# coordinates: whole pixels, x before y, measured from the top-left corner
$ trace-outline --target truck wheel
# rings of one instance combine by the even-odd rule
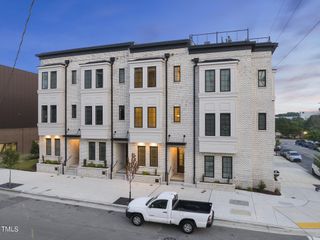
[[[194,222],[190,220],[184,220],[181,224],[181,228],[183,232],[187,234],[191,234],[194,231],[195,227]]]
[[[143,216],[140,214],[133,214],[132,218],[131,219],[131,220],[133,224],[133,225],[137,226],[141,226],[144,222]]]

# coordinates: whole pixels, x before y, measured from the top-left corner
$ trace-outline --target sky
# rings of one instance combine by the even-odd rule
[[[291,50],[320,19],[320,0],[226,0],[222,1],[214,0],[116,0],[36,0],[16,67],[29,71],[36,72],[39,62],[35,55],[36,53],[73,48],[131,41],[138,43],[188,38],[189,34],[232,30],[249,28],[251,37],[260,37],[271,36],[271,40],[280,44],[273,56],[273,67],[277,69],[276,80],[276,113],[290,112],[315,111],[320,107],[320,24],[282,61],[283,57]],[[31,0],[0,0],[1,4],[0,25],[0,64],[9,66],[13,65]]]

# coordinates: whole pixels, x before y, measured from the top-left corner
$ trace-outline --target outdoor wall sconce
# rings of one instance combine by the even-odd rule
[[[186,135],[183,135],[183,142],[185,142],[185,139]]]

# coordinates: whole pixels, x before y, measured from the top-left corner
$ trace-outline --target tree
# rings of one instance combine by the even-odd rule
[[[39,157],[39,145],[36,141],[32,141],[32,143],[30,153],[35,157]]]
[[[132,182],[138,169],[138,162],[134,153],[132,153],[131,160],[128,160],[128,162],[126,168],[126,173],[127,179],[129,183],[129,203],[131,200],[131,196]]]
[[[9,168],[9,188],[11,188],[11,171],[14,165],[18,162],[19,158],[19,153],[16,151],[9,148],[5,150],[3,154],[3,158],[2,163],[6,166],[4,167]]]

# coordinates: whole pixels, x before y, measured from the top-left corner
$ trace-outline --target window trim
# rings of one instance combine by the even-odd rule
[[[138,146],[137,150],[138,154],[137,153],[138,157],[138,166],[146,166],[146,146]],[[140,160],[139,162],[140,158],[141,154],[140,156],[140,150],[138,149],[144,149],[144,160],[143,158],[144,165],[140,165]]]
[[[155,107],[151,106],[153,107],[148,107],[147,112],[148,123],[147,124],[148,128],[157,128],[157,107]],[[154,126],[151,126],[151,122],[149,117],[150,115],[149,109],[150,110],[151,110],[154,109],[155,111],[155,121]]]
[[[215,69],[206,69],[205,72],[205,92],[214,92],[216,91],[216,73]],[[211,91],[212,90],[207,90],[207,80],[206,75],[207,77],[207,72],[212,72],[213,70],[213,77],[214,75],[213,82],[213,90]]]
[[[125,68],[119,68],[119,80],[119,84],[124,84],[125,82]],[[121,76],[120,72],[123,71],[123,81],[120,77]]]
[[[216,121],[216,117],[215,115],[217,114],[213,113],[205,113],[205,136],[210,136],[208,137],[216,136],[216,125],[215,127]],[[213,117],[213,135],[207,134],[207,131],[209,131],[207,128],[208,124],[207,126],[207,117],[208,115],[212,115]]]
[[[231,69],[229,68],[222,68],[224,69],[220,69],[220,92],[231,92]],[[222,75],[222,71],[224,71],[227,70],[229,71],[229,89],[227,90],[222,90],[222,83],[221,85],[222,80],[221,75]]]
[[[258,130],[261,131],[266,131],[267,129],[267,113],[263,112],[259,112],[258,115]],[[263,128],[260,128],[261,124],[260,126],[260,116],[264,116],[264,124]]]
[[[141,67],[135,67],[134,70],[134,88],[143,88],[143,68]],[[136,76],[136,70],[141,70],[141,87],[139,84],[139,86],[137,85]]]
[[[143,128],[143,107],[134,107],[134,128]],[[138,127],[136,119],[137,115],[136,110],[139,110],[137,109],[141,109],[141,126],[139,125]]]
[[[173,122],[176,123],[181,123],[181,106],[174,106],[173,109]],[[176,116],[176,111],[175,113],[176,109],[178,109],[179,113],[179,116]]]
[[[158,146],[150,146],[149,152],[150,166],[151,167],[158,167],[159,157]],[[152,161],[152,149],[156,149],[156,164],[154,165]]]
[[[181,65],[176,65],[174,66],[173,67],[173,77],[174,83],[182,82],[181,81]],[[179,70],[178,73],[179,71],[179,79],[176,78],[176,68],[180,69]]]
[[[231,130],[232,126],[231,125],[232,120],[231,119],[231,113],[220,113],[220,136],[226,137],[230,137],[232,133]],[[228,115],[229,117],[229,134],[227,135],[222,135],[222,122],[221,120],[223,115]]]
[[[222,156],[222,178],[225,179],[233,179],[233,157],[231,156]],[[226,160],[227,159],[231,159],[231,166],[230,171],[231,169],[231,175],[230,173],[231,177],[230,178],[225,176],[224,167],[225,167],[224,164],[225,166],[224,160]]]
[[[95,107],[95,125],[103,125],[103,105],[98,105],[96,106]],[[97,119],[98,121],[98,109],[100,110],[101,108],[101,122],[99,121],[98,123]]]
[[[266,72],[267,74],[266,69],[259,69],[258,72],[258,86],[259,88],[263,88],[267,87],[267,77]],[[264,86],[260,86],[259,72],[264,72],[265,74],[264,82]]]
[[[205,155],[204,158],[204,177],[210,178],[214,178],[215,176],[215,157],[211,155]],[[206,158],[211,158],[213,161],[213,163],[212,176],[207,175],[206,172],[206,163],[208,159]]]
[[[148,78],[147,83],[147,87],[149,88],[153,88],[157,87],[157,67],[155,66],[148,66],[147,69],[147,76]],[[151,86],[150,82],[149,73],[150,75],[149,71],[150,69],[154,69],[155,77],[154,81],[154,85]]]

